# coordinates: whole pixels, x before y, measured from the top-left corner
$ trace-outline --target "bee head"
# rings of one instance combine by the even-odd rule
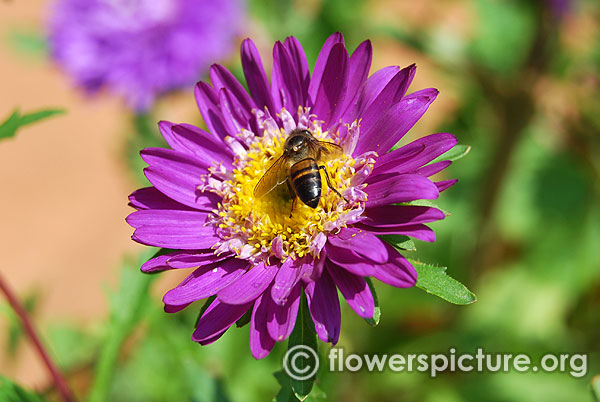
[[[304,151],[308,142],[309,142],[313,135],[307,130],[295,130],[291,132],[287,139],[284,147],[289,154],[298,154]]]

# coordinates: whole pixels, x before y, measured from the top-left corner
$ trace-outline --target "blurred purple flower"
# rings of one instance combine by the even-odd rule
[[[243,11],[238,0],[58,0],[51,10],[49,25],[49,40],[52,56],[74,81],[88,92],[92,93],[103,87],[107,87],[125,98],[130,106],[140,111],[149,108],[159,94],[193,83],[204,73],[215,59],[221,59],[231,51],[242,20]]]
[[[285,340],[294,328],[302,291],[306,294],[310,313],[320,340],[336,344],[340,333],[341,317],[337,289],[360,317],[373,318],[374,299],[365,277],[373,277],[392,286],[403,288],[415,285],[417,274],[412,265],[394,248],[377,236],[390,234],[407,235],[430,243],[436,236],[425,224],[446,217],[438,208],[405,204],[419,199],[434,199],[457,180],[433,182],[428,178],[450,165],[450,161],[428,163],[458,143],[452,134],[433,134],[388,152],[424,114],[439,92],[433,88],[405,94],[417,69],[412,65],[403,69],[394,66],[381,69],[368,78],[372,55],[371,43],[365,40],[349,57],[342,34],[336,33],[324,43],[311,77],[303,49],[294,36],[275,44],[270,84],[254,43],[248,39],[242,43],[242,63],[250,94],[223,66],[213,65],[210,71],[211,85],[199,82],[194,93],[209,132],[187,124],[159,123],[160,129],[171,149],[147,148],[140,153],[148,166],[144,173],[153,186],[139,189],[130,196],[130,205],[137,209],[126,219],[135,230],[132,239],[143,244],[177,250],[155,257],[142,266],[142,272],[195,267],[193,273],[163,297],[166,312],[177,312],[195,301],[217,295],[199,321],[192,339],[204,345],[215,341],[251,308],[250,348],[255,358],[265,357],[276,343]],[[298,201],[290,217],[291,199],[254,198],[255,184],[281,154],[286,135],[296,128],[309,129],[319,140],[338,143],[344,151],[339,158],[324,162],[332,183],[347,201],[325,187],[319,205],[314,210]]]
[[[563,19],[571,12],[573,5],[573,0],[546,0],[546,4],[549,8],[554,18],[559,21]]]

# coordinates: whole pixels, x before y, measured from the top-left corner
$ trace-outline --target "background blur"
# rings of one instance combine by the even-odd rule
[[[444,373],[434,380],[421,373],[320,373],[311,400],[380,401],[591,401],[590,379],[600,372],[600,97],[600,3],[596,0],[565,1],[501,0],[301,0],[250,0],[246,5],[249,15],[242,31],[256,42],[265,63],[269,65],[272,43],[295,34],[304,46],[311,66],[325,37],[337,30],[344,33],[349,50],[370,37],[374,48],[372,72],[384,66],[418,64],[412,90],[436,86],[441,94],[405,141],[436,132],[451,132],[473,150],[444,173],[460,182],[441,196],[438,204],[453,215],[433,226],[439,238],[434,244],[420,243],[411,257],[448,267],[448,272],[479,296],[476,304],[457,307],[417,289],[402,290],[376,284],[382,310],[381,325],[371,329],[344,304],[340,345],[349,353],[394,353],[447,352],[451,346],[464,353],[482,347],[488,352],[527,353],[534,357],[547,353],[588,353],[588,376],[576,379],[565,373],[488,374]],[[139,186],[142,164],[136,153],[144,143],[136,131],[156,131],[151,122],[162,120],[202,124],[190,88],[161,98],[149,115],[136,117],[107,92],[89,99],[48,59],[43,35],[49,1],[0,1],[0,121],[18,107],[24,112],[51,107],[65,108],[68,112],[21,130],[15,138],[0,142],[0,271],[27,305],[44,339],[78,395],[84,399],[94,382],[94,367],[108,358],[107,346],[120,350],[114,369],[106,384],[110,401],[269,401],[281,388],[272,373],[279,371],[286,344],[279,344],[265,360],[255,361],[248,350],[248,328],[232,328],[219,342],[203,348],[191,341],[191,332],[200,304],[175,315],[162,312],[162,293],[188,273],[176,271],[152,277],[139,274],[139,263],[151,253],[130,240],[131,229],[125,223],[127,195]],[[0,373],[55,400],[52,383],[4,300],[0,302]],[[221,62],[238,74],[241,70],[238,52]]]

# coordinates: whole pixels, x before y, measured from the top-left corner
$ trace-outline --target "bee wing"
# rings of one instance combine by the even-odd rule
[[[254,188],[254,197],[259,198],[273,191],[276,187],[285,183],[287,179],[287,169],[286,158],[282,155],[270,166]]]
[[[320,149],[321,160],[327,160],[339,158],[343,153],[342,148],[338,145],[334,143],[322,141],[317,141],[317,144]]]

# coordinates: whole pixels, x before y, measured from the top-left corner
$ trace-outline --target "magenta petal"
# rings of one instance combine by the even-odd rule
[[[141,267],[141,272],[153,272],[178,268],[182,268],[182,267],[170,265],[172,261],[180,258],[185,260],[192,258],[197,263],[183,268],[187,268],[196,267],[214,262],[218,257],[211,253],[206,254],[202,254],[192,251],[176,251],[170,253],[164,254],[153,258],[144,263]]]
[[[314,67],[312,78],[309,85],[308,92],[309,96],[312,101],[316,101],[318,92],[326,66],[329,64],[330,53],[335,45],[338,44],[344,45],[344,38],[342,34],[337,32],[328,37],[321,49]]]
[[[186,124],[176,124],[166,121],[160,121],[158,125],[163,136],[172,149],[181,152],[193,155],[199,160],[207,163],[232,160],[232,156],[228,149],[225,147],[223,142],[213,135],[192,125]]]
[[[250,325],[249,344],[252,355],[257,359],[261,359],[267,356],[274,346],[275,342],[269,335],[267,327],[268,301],[268,294],[264,294],[257,299],[253,310]]]
[[[434,183],[440,192],[445,190],[452,186],[458,182],[458,179],[451,179],[453,180],[448,180],[436,182]]]
[[[316,97],[312,98],[314,105],[311,111],[317,115],[319,119],[324,121],[327,128],[337,122],[330,120],[336,115],[338,106],[341,106],[345,97],[347,88],[347,74],[348,54],[343,44],[337,43],[332,48],[320,82],[316,93]],[[312,84],[316,77],[313,78]]]
[[[388,263],[378,266],[373,276],[377,279],[391,286],[402,288],[413,287],[416,283],[417,277],[417,273],[413,266],[396,250],[391,245],[386,244],[392,257]]]
[[[154,187],[145,187],[147,188],[142,188],[135,191],[129,196],[129,205],[139,210],[152,209],[190,210],[192,209],[171,199],[159,191]]]
[[[189,124],[178,124],[172,126],[172,131],[177,141],[185,147],[186,147],[200,160],[211,165],[221,162],[227,163],[232,161],[233,156],[230,150],[221,139],[199,128]]]
[[[440,220],[445,218],[445,213],[437,208],[421,206],[403,205],[384,205],[386,206],[372,207],[367,208],[364,214],[367,218],[360,222],[365,225],[376,227],[393,227],[403,225],[408,225],[420,223],[426,223]]]
[[[245,109],[233,95],[226,89],[224,88],[219,91],[220,108],[223,116],[223,121],[229,132],[233,132],[240,133],[244,129],[253,129],[253,125],[252,121],[255,121],[251,113]],[[227,147],[228,151],[231,148]]]
[[[349,60],[348,69],[348,89],[343,104],[338,108],[338,112],[335,118],[340,118],[347,109],[355,106],[352,102],[357,101],[359,90],[361,90],[367,79],[372,60],[372,45],[370,41],[366,40],[359,45],[353,53]]]
[[[361,126],[361,131],[367,134],[377,122],[380,117],[394,105],[398,103],[406,92],[414,76],[416,69],[414,64],[401,70],[394,76],[374,99],[361,111],[359,111],[360,115],[363,119]],[[403,108],[402,112],[406,113]]]
[[[354,252],[375,263],[382,263],[388,260],[388,254],[386,249],[381,240],[375,236],[359,229],[351,228],[342,228],[337,235],[332,235],[328,237],[328,242],[332,245],[336,247],[354,251]]]
[[[418,169],[416,172],[421,175],[427,177],[429,177],[440,172],[446,168],[451,165],[452,162],[448,160],[444,161],[440,161],[423,167]]]
[[[366,206],[367,208],[376,207],[384,205],[411,201],[421,199],[434,199],[438,198],[439,194],[438,188],[428,179],[422,176],[414,174],[407,174],[380,181],[374,184],[370,184],[364,189],[368,195]]]
[[[300,302],[300,298],[302,286],[298,283],[291,292],[285,304],[280,305],[271,300],[268,293],[264,294],[262,298],[269,299],[267,319],[267,327],[270,337],[277,342],[280,342],[288,338],[294,328]]]
[[[380,156],[377,161],[372,174],[374,176],[387,173],[407,173],[415,171],[455,146],[459,142],[454,135],[446,133],[439,133],[423,137],[399,148],[393,151]]]
[[[195,250],[209,248],[215,244],[220,239],[214,235],[214,228],[203,226],[206,220],[207,214],[202,212],[190,211],[158,210],[142,210],[130,214],[126,219],[129,224],[136,229],[132,238],[136,241],[148,245],[175,249],[190,250]]]
[[[333,246],[329,243],[326,247],[326,254],[328,259],[346,270],[356,275],[365,277],[373,275],[377,265],[362,256],[358,255],[355,251]]]
[[[258,51],[255,45],[249,38],[243,41],[241,49],[241,60],[247,84],[252,97],[258,109],[263,109],[265,106],[274,114],[279,112],[279,108],[276,108],[271,97],[270,86]]]
[[[316,332],[319,338],[324,342],[328,342],[334,345],[338,342],[339,338],[341,323],[341,313],[337,290],[335,285],[327,271],[328,270],[324,270],[320,278],[315,282],[310,282],[306,285],[305,290],[310,313],[314,323]]]
[[[207,265],[197,269],[177,286],[166,293],[163,298],[164,304],[177,305],[188,303],[214,295],[222,289],[226,287],[245,273],[248,265],[248,261],[232,258],[227,260]]]
[[[223,120],[219,105],[219,100],[218,91],[207,84],[203,82],[198,82],[194,91],[196,102],[201,113],[204,121],[209,131],[215,134],[222,139],[229,135],[233,136],[237,133],[230,133],[227,129]]]
[[[204,345],[214,342],[221,335],[234,323],[241,318],[244,314],[251,306],[252,302],[239,305],[231,305],[225,304],[215,299],[204,313],[198,322],[197,327],[193,334],[192,339],[197,342]]]
[[[209,173],[206,167],[199,164],[198,160],[191,156],[180,152],[166,149],[154,148],[149,148],[141,152],[142,158],[150,165],[144,171],[147,178],[160,192],[180,203],[199,210],[210,211],[216,207],[221,198],[215,194],[209,192],[203,193],[197,190],[197,186],[201,184],[201,177]]]
[[[262,261],[256,265],[252,266],[246,273],[218,293],[218,297],[222,302],[232,304],[242,304],[255,299],[266,290],[271,283],[277,272],[279,267],[278,265],[265,265]]]
[[[184,309],[190,305],[192,303],[186,303],[188,304],[178,305],[177,306],[165,304],[164,307],[164,311],[167,313],[175,313],[180,311]]]
[[[271,291],[271,296],[275,303],[282,305],[286,302],[288,296],[294,287],[299,281],[304,271],[304,265],[296,264],[294,262],[290,257],[280,267],[276,275]]]
[[[211,211],[217,207],[222,198],[216,194],[211,192],[202,192],[197,189],[198,181],[195,186],[193,181],[189,181],[186,179],[197,180],[197,178],[191,178],[191,172],[171,171],[154,166],[145,168],[144,173],[148,180],[162,193],[180,203],[199,211]]]
[[[282,43],[278,41],[275,44],[273,51],[273,66],[271,79],[272,83],[272,97],[280,100],[281,105],[289,111],[295,111],[299,105],[304,105],[305,100],[302,92],[301,83],[301,76],[294,63],[291,56]]]
[[[375,151],[382,155],[395,145],[414,125],[426,111],[431,103],[435,100],[435,96],[421,96],[414,98],[407,96],[394,105],[385,113],[379,118],[375,124],[369,124],[369,131],[361,131],[361,135],[353,155],[359,155],[368,151]]]
[[[285,39],[284,46],[288,51],[295,65],[300,77],[300,85],[302,97],[303,100],[306,100],[308,96],[308,89],[310,81],[310,73],[305,53],[300,43],[297,38],[290,36]]]
[[[143,264],[142,263],[141,270],[143,272],[152,272],[166,270],[171,268],[167,265],[167,261],[170,257],[169,253],[168,254],[162,255],[150,259]]]
[[[256,107],[253,100],[250,97],[244,88],[228,69],[218,64],[213,64],[210,69],[210,77],[214,88],[218,90],[223,88],[227,89],[245,110],[249,114],[252,109]]]
[[[187,252],[174,255],[168,259],[167,263],[170,268],[177,269],[182,269],[193,268],[203,266],[213,262],[221,261],[232,257],[232,253],[226,253],[218,255],[214,254],[213,249],[208,251],[193,253]]]
[[[126,219],[129,225],[135,228],[140,228],[146,226],[160,226],[167,227],[172,226],[178,229],[188,230],[192,231],[203,226],[208,215],[206,212],[194,211],[164,210],[142,210],[131,213]]]
[[[377,71],[368,78],[364,84],[359,90],[358,98],[355,103],[348,108],[342,119],[347,122],[351,122],[362,117],[361,115],[364,111],[387,85],[399,72],[400,68],[396,66],[388,66]]]
[[[321,255],[321,257],[307,264],[304,264],[303,268],[303,272],[301,277],[302,281],[306,283],[317,280],[321,275],[324,269],[324,265],[326,259],[324,255]]]
[[[436,238],[434,231],[424,224],[404,225],[380,227],[374,227],[365,225],[361,223],[354,224],[358,227],[375,235],[404,235],[428,242],[434,242]]]
[[[364,318],[372,318],[374,313],[374,300],[369,287],[366,281],[363,277],[352,274],[338,266],[334,263],[328,260],[326,263],[326,268],[333,280],[335,284],[342,294],[352,309],[360,316]]]

